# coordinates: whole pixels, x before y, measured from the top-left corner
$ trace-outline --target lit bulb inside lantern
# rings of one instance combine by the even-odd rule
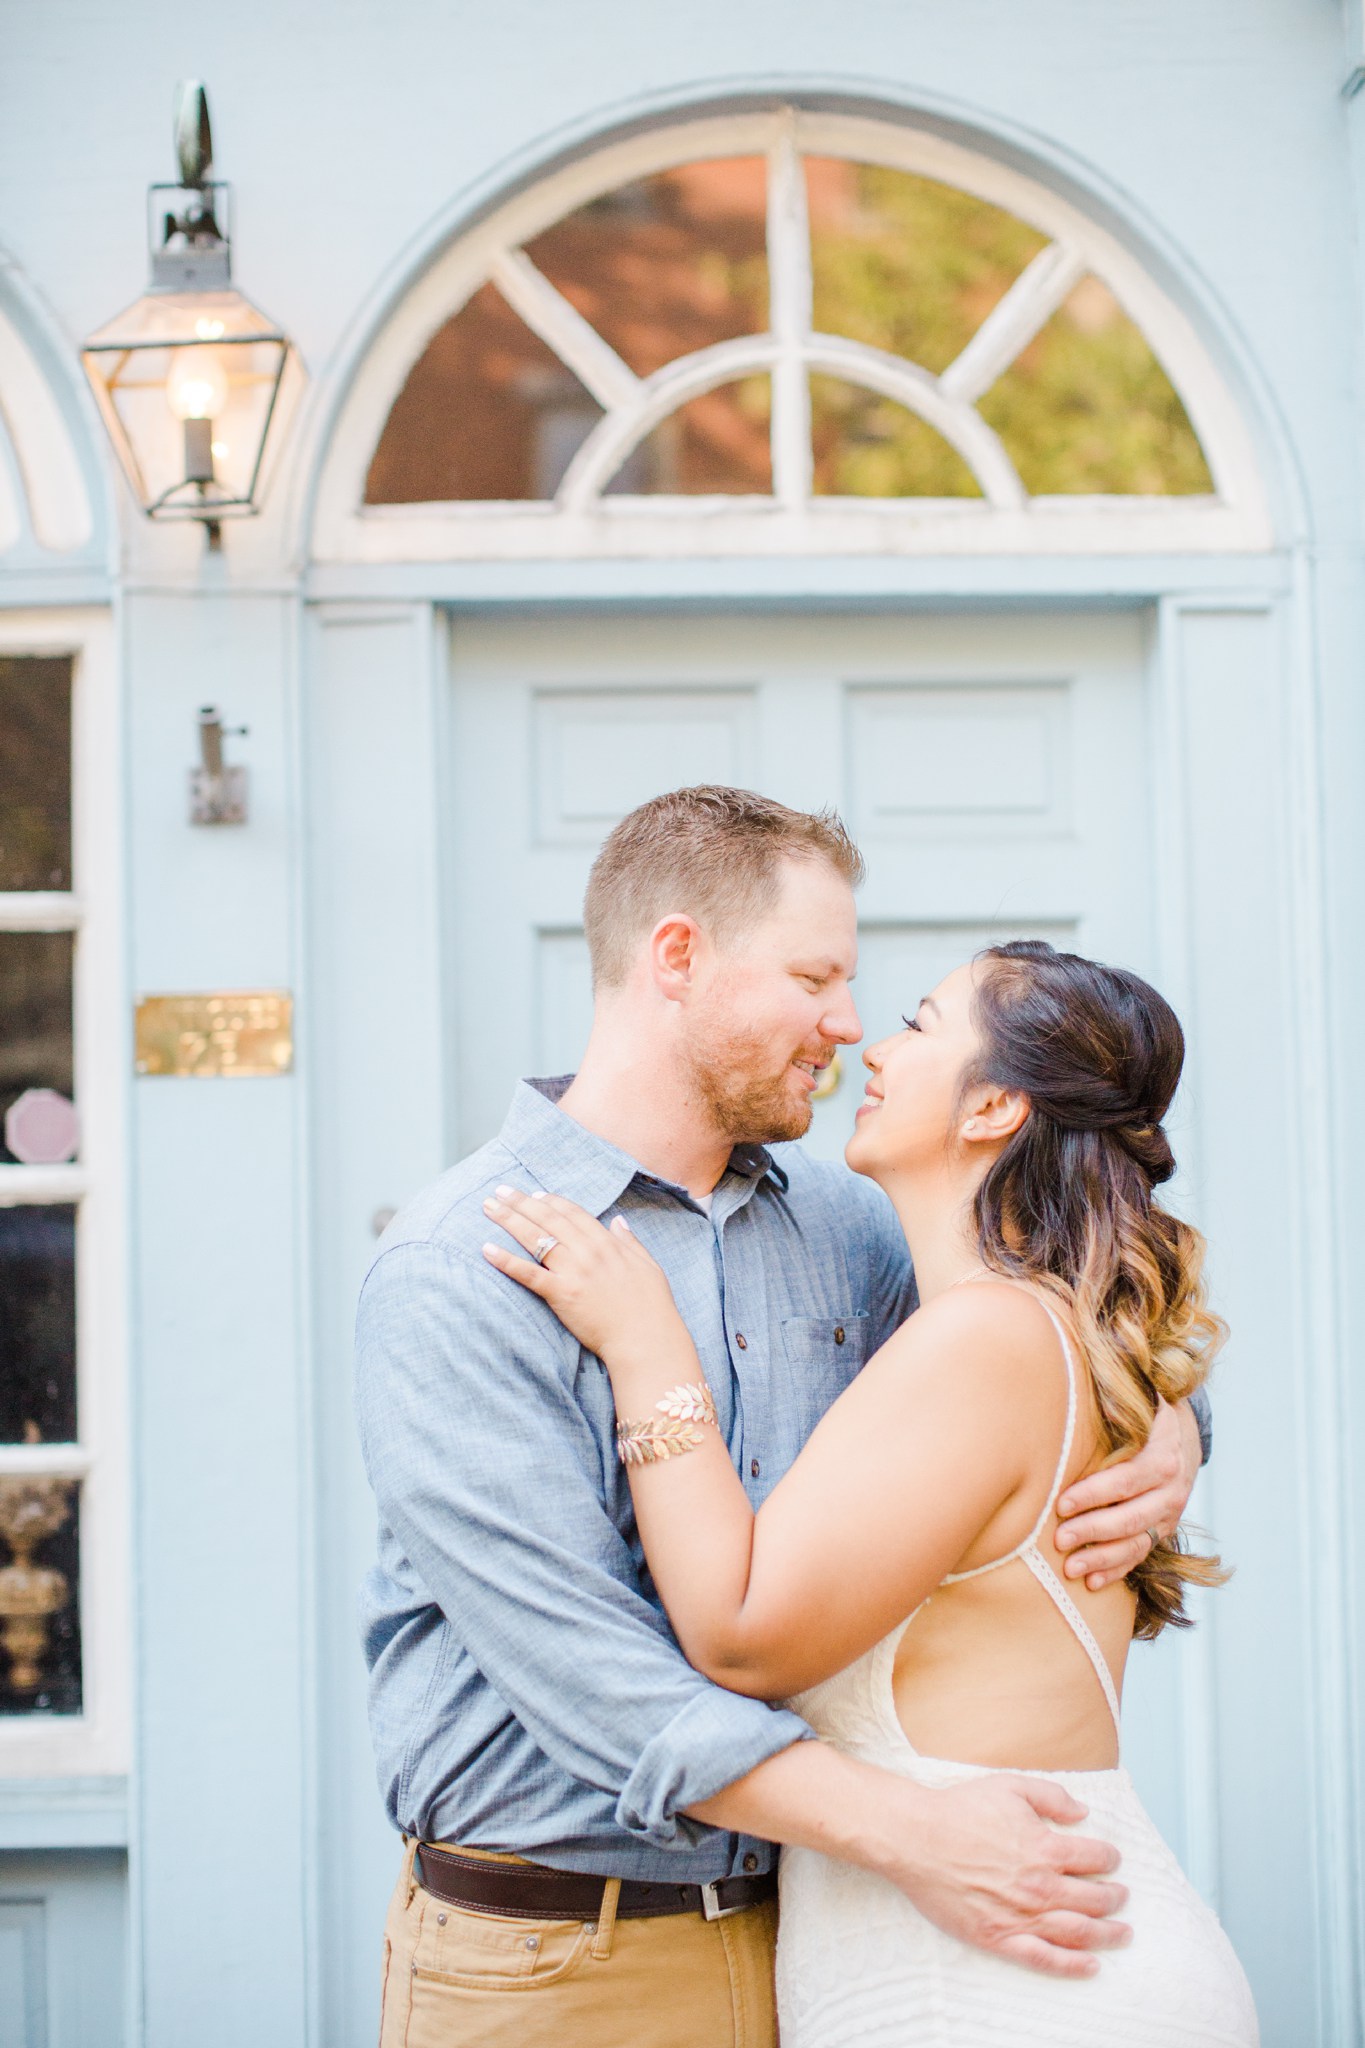
[[[222,411],[227,401],[227,377],[220,361],[212,350],[197,348],[184,348],[176,350],[176,359],[169,376],[166,388],[168,402],[173,413],[183,421],[215,419]]]

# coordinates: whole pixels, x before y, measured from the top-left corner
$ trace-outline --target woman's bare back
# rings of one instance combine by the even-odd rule
[[[1072,1619],[1059,1610],[1058,1588],[1072,1603],[1103,1660],[1118,1695],[1136,1611],[1136,1597],[1123,1581],[1093,1593],[1082,1582],[1065,1580],[1063,1555],[1055,1548],[1057,1493],[1097,1464],[1098,1427],[1092,1390],[1074,1344],[1032,1289],[1018,1285],[1052,1321],[1058,1378],[1055,1428],[1040,1430],[1030,1481],[969,1548],[960,1568],[925,1601],[900,1639],[893,1671],[894,1706],[908,1739],[919,1753],[999,1768],[1100,1770],[1118,1762],[1118,1731],[1100,1674]],[[1033,1561],[1014,1552],[1033,1547]],[[1063,1438],[1067,1455],[1057,1463]]]

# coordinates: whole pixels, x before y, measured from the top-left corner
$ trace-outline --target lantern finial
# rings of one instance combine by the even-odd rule
[[[174,142],[183,187],[202,187],[212,167],[213,151],[206,87],[200,80],[183,81],[177,86],[174,119]]]

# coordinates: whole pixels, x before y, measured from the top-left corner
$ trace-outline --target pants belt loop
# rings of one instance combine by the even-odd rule
[[[405,1888],[404,1907],[410,1906],[417,1886],[414,1869],[415,1860],[420,1843],[416,1835],[404,1837],[405,1853],[402,1868],[402,1880]]]
[[[621,1883],[619,1878],[608,1878],[605,1883],[596,1934],[590,1951],[594,1960],[607,1960],[611,1957]]]

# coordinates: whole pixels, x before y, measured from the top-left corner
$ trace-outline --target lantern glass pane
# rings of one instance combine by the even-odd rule
[[[201,513],[219,503],[250,498],[288,345],[272,322],[235,291],[199,294],[150,293],[90,337],[82,355],[95,395],[144,506]],[[217,394],[210,409],[213,479],[202,487],[188,480],[196,471],[189,449],[184,410],[173,406],[172,383],[185,381]]]

